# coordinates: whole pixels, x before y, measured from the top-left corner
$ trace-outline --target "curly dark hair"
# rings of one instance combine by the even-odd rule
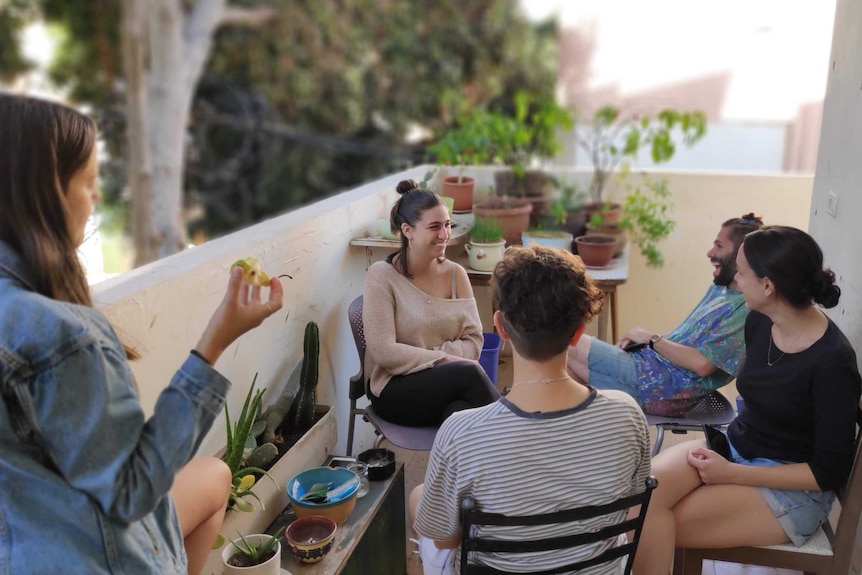
[[[501,321],[515,348],[523,358],[542,361],[563,353],[567,348],[575,332],[602,309],[603,294],[586,273],[583,263],[570,252],[538,246],[526,248],[513,247],[508,250],[503,260],[497,264],[491,279],[492,302],[501,313]]]

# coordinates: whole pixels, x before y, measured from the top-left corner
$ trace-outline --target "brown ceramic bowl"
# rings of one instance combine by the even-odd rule
[[[328,517],[317,515],[312,515],[296,519],[286,528],[285,537],[292,552],[299,561],[306,563],[315,563],[320,561],[332,548],[337,527],[336,522]]]

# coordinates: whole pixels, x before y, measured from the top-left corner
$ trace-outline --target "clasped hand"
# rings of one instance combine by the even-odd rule
[[[268,300],[261,302],[261,287],[251,286],[243,281],[243,269],[234,266],[231,270],[230,278],[224,299],[214,313],[196,347],[196,351],[213,365],[223,351],[241,335],[258,326],[269,316],[281,309],[283,302],[283,288],[277,277],[270,280]]]
[[[687,458],[688,464],[696,469],[703,484],[724,484],[733,483],[733,468],[734,464],[723,457],[714,451],[704,447],[699,447],[689,451]]]

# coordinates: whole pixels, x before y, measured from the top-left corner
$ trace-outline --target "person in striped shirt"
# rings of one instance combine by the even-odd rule
[[[443,423],[432,449],[424,482],[411,493],[409,507],[413,528],[417,535],[425,575],[447,575],[459,572],[460,500],[471,496],[483,511],[519,516],[605,503],[641,491],[650,469],[649,437],[643,413],[635,401],[625,393],[612,390],[599,392],[572,379],[566,369],[567,350],[581,338],[587,322],[601,309],[602,295],[575,255],[559,250],[535,246],[528,248],[512,248],[496,268],[491,280],[495,326],[502,339],[512,342],[514,365],[512,391],[492,404],[454,413]],[[605,541],[595,545],[514,556],[503,554],[477,554],[474,561],[511,573],[553,568],[598,555],[617,541]],[[570,524],[527,528],[477,527],[481,534],[516,540],[532,535],[542,537],[593,529],[622,520],[621,515]],[[615,566],[601,565],[582,573],[608,573],[622,568],[622,561]]]

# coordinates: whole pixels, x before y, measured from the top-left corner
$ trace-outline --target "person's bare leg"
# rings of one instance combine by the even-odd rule
[[[718,485],[705,485],[695,490],[679,502],[674,509],[676,528],[676,546],[681,547],[706,548],[721,548],[780,544],[790,541],[778,520],[758,489],[750,486],[722,484]]]
[[[587,335],[583,335],[576,344],[568,349],[567,360],[567,367],[570,375],[583,384],[588,385],[589,381],[588,356],[591,343],[592,337]]]
[[[418,484],[411,492],[408,502],[408,510],[409,524],[412,538],[417,539],[418,535],[413,527],[415,519],[416,509],[422,496],[423,488],[423,484]]]
[[[195,457],[180,470],[176,476],[171,491],[181,526],[188,560],[188,571],[190,575],[197,575],[202,569],[213,544],[221,529],[230,492],[231,480],[230,468],[221,460],[213,457]]]
[[[689,451],[698,447],[705,447],[705,440],[695,440],[676,445],[661,452],[652,460],[651,472],[658,480],[658,486],[651,497],[635,558],[633,572],[639,575],[668,575],[673,561],[677,529],[675,520],[674,509],[678,502],[703,485],[696,470],[687,463],[687,456]]]

